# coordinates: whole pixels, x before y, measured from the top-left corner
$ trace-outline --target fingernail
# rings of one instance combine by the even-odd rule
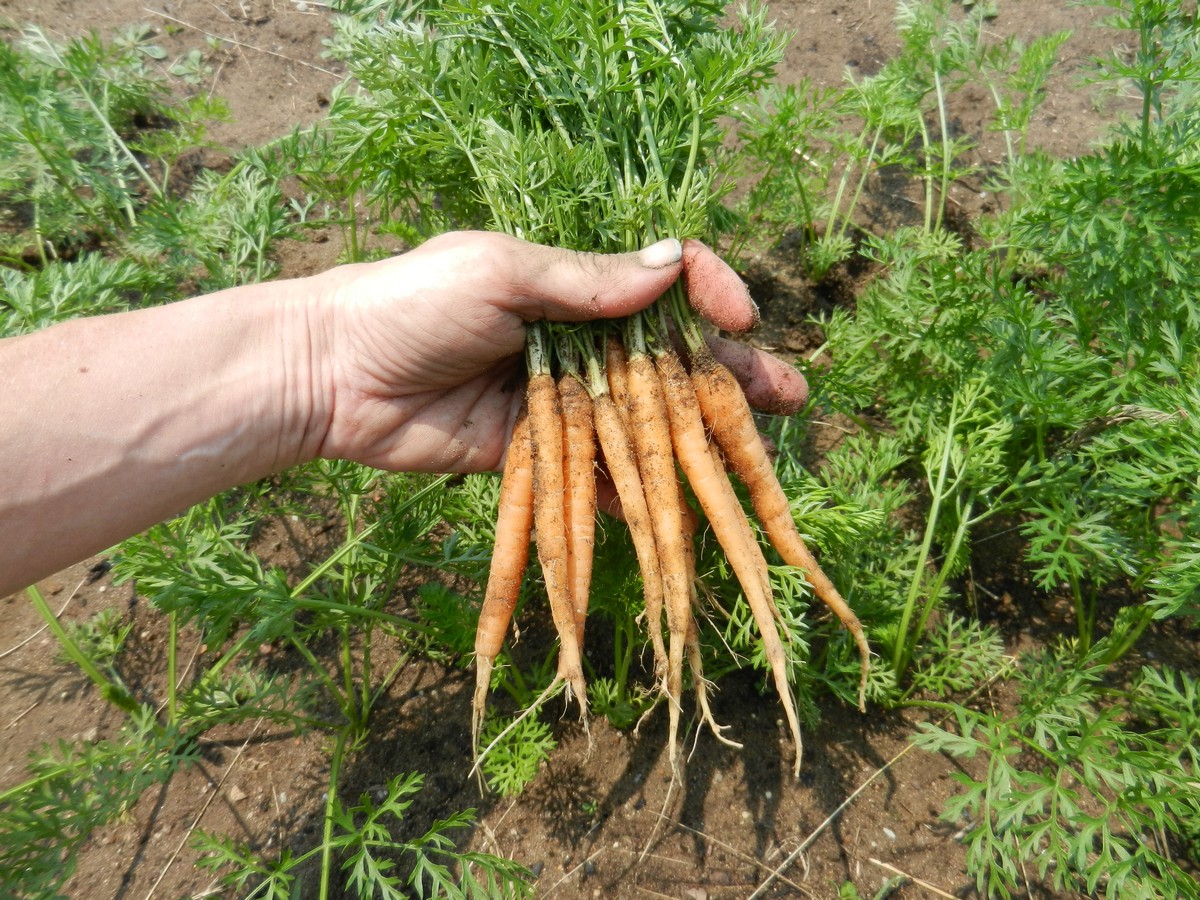
[[[665,238],[639,251],[638,256],[640,263],[647,268],[657,269],[672,265],[680,261],[682,257],[682,244],[676,238]]]

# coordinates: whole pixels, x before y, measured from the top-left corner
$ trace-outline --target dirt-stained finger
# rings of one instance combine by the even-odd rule
[[[714,337],[707,337],[708,342],[714,356],[730,370],[741,385],[750,405],[763,412],[776,415],[791,415],[800,410],[807,402],[808,388],[806,380],[793,366],[767,352],[740,342]]]
[[[683,241],[683,275],[689,304],[705,319],[721,330],[737,333],[748,331],[759,323],[759,312],[746,285],[734,270],[702,242],[692,239]]]

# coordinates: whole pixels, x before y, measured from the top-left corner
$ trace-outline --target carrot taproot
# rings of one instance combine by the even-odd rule
[[[837,617],[856,643],[860,657],[859,709],[865,710],[865,695],[870,666],[870,649],[858,617],[819,565],[797,530],[787,497],[777,479],[745,397],[732,374],[703,347],[691,352],[691,379],[704,420],[730,467],[747,488],[758,520],[771,543],[786,563],[801,569],[818,597]]]
[[[699,526],[699,518],[686,500],[682,483],[677,480],[677,493],[681,509],[683,532],[682,537],[689,582],[689,595],[691,610],[689,614],[685,644],[685,649],[693,682],[693,688],[702,721],[706,723],[716,738],[728,746],[739,749],[742,745],[724,736],[723,732],[729,727],[718,724],[712,712],[709,697],[710,683],[705,679],[698,627],[695,617],[695,611],[699,604],[696,567],[695,536]]]
[[[741,523],[745,522],[745,514],[736,501],[726,472],[714,462],[696,394],[689,377],[677,355],[670,348],[658,347],[654,357],[667,403],[671,438],[675,454],[741,586],[760,633],[764,649],[796,746],[795,772],[798,776],[802,755],[802,740],[795,706],[787,676],[787,658],[777,627],[774,601],[769,591],[764,592],[765,559],[756,541],[747,539]]]
[[[612,402],[620,417],[625,432],[633,442],[631,426],[631,404],[629,392],[629,362],[625,347],[618,335],[608,334],[605,344],[605,376]],[[667,653],[662,637],[664,591],[661,583],[661,569],[657,569],[657,577],[660,581],[652,596],[648,593],[645,611],[645,619],[654,654],[656,678],[665,688],[668,666]],[[651,575],[647,573],[643,575],[643,582]],[[633,464],[637,465],[636,447]],[[653,529],[649,537],[654,540]]]
[[[748,518],[742,511],[741,504],[731,481],[727,476],[716,480],[716,486],[721,492],[725,506],[729,509],[738,511],[729,524],[730,530],[737,529],[741,539],[748,547],[753,547],[757,557],[762,552],[758,550],[758,539]],[[708,447],[715,471],[723,473],[727,472],[726,462],[718,446],[709,438]],[[770,597],[773,593],[769,570],[764,559],[762,565],[757,567],[763,594]],[[772,602],[771,610],[777,623],[785,632],[784,637],[790,641],[790,634],[786,633],[786,627],[776,605]]]
[[[496,521],[495,540],[488,578],[475,636],[476,685],[472,708],[473,745],[477,747],[478,735],[484,716],[492,669],[501,649],[518,600],[528,561],[530,540],[533,521],[533,503],[531,453],[527,407],[523,404],[515,424],[505,461]]]
[[[682,537],[684,531],[666,401],[653,360],[645,352],[630,352],[628,364],[628,380],[630,411],[630,427],[637,450],[637,460],[648,504],[662,571],[664,600],[668,633],[667,656],[668,664],[666,689],[669,713],[669,751],[673,766],[678,766],[678,735],[683,668],[690,608],[690,583]]]
[[[596,504],[595,455],[596,439],[591,397],[575,371],[565,371],[557,380],[563,420],[562,430],[565,488],[564,505],[566,534],[568,542],[567,575],[574,616],[577,642],[582,653],[594,558]]]
[[[662,635],[661,622],[664,601],[661,569],[648,506],[632,442],[603,375],[596,369],[590,382],[597,440],[620,501],[622,513],[629,531],[642,576],[647,628],[653,650],[655,679],[665,686],[667,671],[667,654]]]
[[[551,613],[560,641],[558,670],[555,681],[562,680],[575,695],[582,713],[586,718],[587,702],[581,655],[576,637],[574,610],[568,583],[567,568],[568,549],[564,519],[564,489],[562,411],[556,383],[546,364],[530,365],[527,396],[532,458],[535,541],[546,587]]]
[[[693,616],[689,623],[685,645],[693,681],[693,688],[696,695],[696,701],[700,709],[700,719],[708,725],[710,730],[719,741],[727,746],[738,749],[742,748],[742,744],[727,737],[723,733],[731,726],[718,724],[713,714],[709,700],[709,690],[711,686],[704,676],[698,626]]]

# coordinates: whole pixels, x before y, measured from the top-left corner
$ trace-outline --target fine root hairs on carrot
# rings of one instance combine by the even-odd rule
[[[857,644],[860,657],[859,709],[865,711],[865,698],[870,666],[870,649],[858,617],[819,565],[797,530],[787,497],[777,479],[747,402],[734,376],[703,347],[692,352],[691,378],[705,422],[729,465],[749,491],[756,515],[769,540],[786,563],[802,569],[818,597],[838,618]]]
[[[723,734],[730,726],[717,723],[710,707],[708,691],[711,685],[704,677],[698,627],[693,616],[690,621],[685,645],[693,680],[695,694],[702,721],[708,725],[712,733],[721,743],[736,749],[742,749],[742,744],[727,737]]]
[[[515,424],[504,467],[496,522],[496,535],[486,588],[475,637],[476,685],[472,707],[472,746],[478,751],[478,738],[485,713],[492,669],[499,654],[516,606],[528,561],[529,547],[533,518],[531,448],[527,407],[523,404]]]
[[[683,541],[684,528],[665,396],[652,359],[648,354],[630,352],[628,379],[630,402],[630,427],[637,450],[638,465],[648,505],[662,572],[668,635],[667,699],[669,707],[669,752],[673,767],[678,771],[678,737],[683,668],[690,611],[691,586]]]
[[[675,352],[668,348],[658,348],[655,358],[669,412],[671,436],[676,456],[740,584],[753,614],[796,747],[795,774],[799,774],[803,745],[795,704],[787,677],[787,658],[777,627],[777,613],[771,593],[763,590],[766,561],[756,540],[747,540],[744,512],[736,501],[727,473],[714,462],[696,395],[687,373]]]
[[[568,371],[559,376],[558,388],[563,417],[563,446],[565,491],[564,504],[566,532],[568,543],[567,574],[574,615],[577,642],[582,653],[594,558],[596,503],[596,439],[591,397],[575,371]]]
[[[743,745],[725,737],[723,733],[729,726],[719,725],[714,718],[709,701],[710,684],[704,677],[702,656],[699,638],[699,629],[696,622],[694,611],[699,605],[696,568],[695,535],[699,525],[699,518],[687,503],[682,484],[677,480],[677,494],[682,513],[683,533],[683,542],[689,581],[689,595],[690,603],[685,648],[693,681],[693,686],[702,721],[707,724],[715,737],[721,742],[733,748],[741,749]]]
[[[587,700],[581,655],[576,637],[574,609],[571,599],[567,571],[567,540],[565,527],[562,411],[556,383],[546,367],[532,365],[527,388],[528,417],[530,428],[532,455],[535,539],[553,620],[559,637],[559,662],[556,678],[566,682],[569,691],[574,693],[582,714],[586,720]]]

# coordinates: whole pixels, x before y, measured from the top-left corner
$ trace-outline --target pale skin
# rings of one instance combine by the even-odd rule
[[[493,233],[444,234],[407,253],[381,262],[342,266],[313,277],[246,286],[150,309],[71,321],[0,343],[0,596],[5,596],[220,492],[317,458],[345,458],[392,471],[483,472],[499,468],[518,407],[526,322],[541,319],[577,321],[625,315],[648,305],[682,275],[689,258],[712,253],[694,242],[663,241],[637,254],[592,255],[538,246]],[[794,369],[763,353],[740,371],[752,404],[760,391],[778,409],[780,396],[802,404],[806,387]],[[725,327],[753,319],[749,297],[735,290],[699,304],[710,319]]]

